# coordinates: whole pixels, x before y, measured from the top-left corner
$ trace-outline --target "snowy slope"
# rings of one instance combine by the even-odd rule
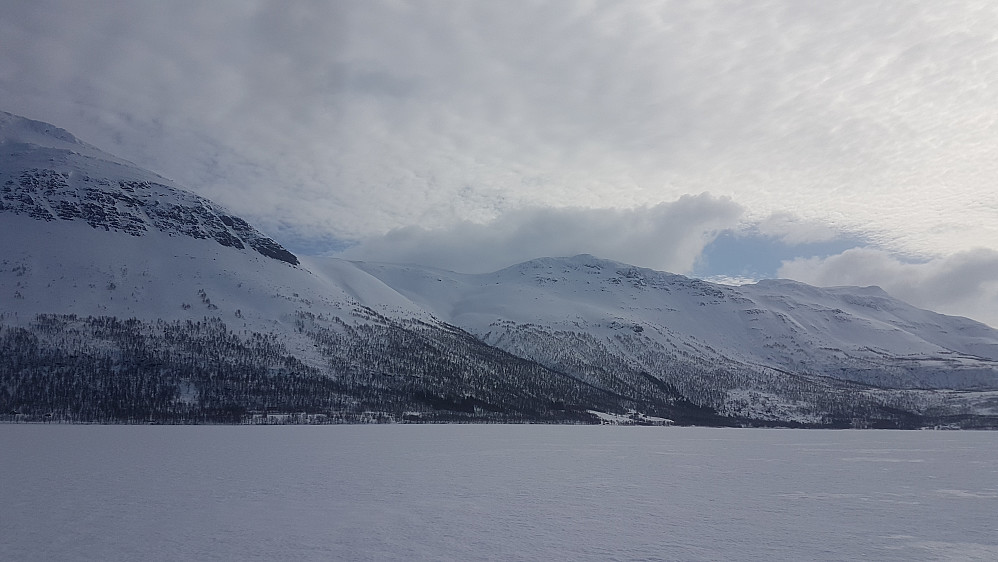
[[[465,275],[423,267],[299,257],[220,206],[46,124],[0,112],[0,412],[78,420],[244,421],[249,414],[277,408],[343,420],[635,421],[672,419],[685,424],[792,423],[826,426],[916,427],[926,422],[978,427],[998,424],[996,393],[949,393],[871,389],[848,380],[891,388],[995,389],[998,334],[986,325],[913,308],[874,288],[816,288],[788,281],[767,281],[752,286],[728,287],[585,256],[537,259],[486,275]]]
[[[620,334],[636,336],[672,351],[693,350],[702,355],[794,372],[822,375],[893,387],[920,387],[995,388],[998,384],[998,331],[967,319],[940,315],[912,307],[875,288],[848,287],[821,289],[782,279],[738,287],[725,286],[581,255],[570,258],[542,258],[489,274],[465,275],[411,266],[363,263],[358,265],[441,318],[499,345],[511,332],[528,325],[551,332],[585,333],[625,355],[627,351],[616,343]]]
[[[299,308],[341,310],[360,299],[378,306],[385,302],[397,315],[426,317],[425,312],[400,300],[393,291],[360,293],[354,288],[380,284],[348,263],[325,265],[318,276],[301,264],[299,258],[222,207],[178,187],[167,180],[81,142],[63,129],[0,112],[0,234],[5,244],[0,260],[0,291],[9,299],[3,312],[22,314],[51,313],[100,314],[147,319],[174,319],[207,314],[231,317],[240,310],[240,320],[263,326],[286,317]]]
[[[355,310],[363,306],[397,318],[414,318],[432,322],[433,318],[386,287],[379,293],[380,282],[346,262],[323,265],[313,273],[300,259],[229,211],[156,175],[80,141],[67,132],[47,124],[0,112],[0,272],[1,320],[24,326],[38,314],[67,314],[135,318],[147,322],[219,318],[232,328],[252,332],[282,334],[290,350],[300,354],[309,365],[326,362],[315,355],[313,343],[296,335],[295,320],[302,311],[352,324],[366,322]]]

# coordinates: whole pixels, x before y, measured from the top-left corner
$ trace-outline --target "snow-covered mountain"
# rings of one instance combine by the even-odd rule
[[[926,425],[994,426],[998,408],[998,333],[987,326],[910,307],[875,288],[820,289],[783,280],[731,288],[585,256],[539,259],[486,275],[465,275],[419,267],[297,256],[225,209],[161,177],[92,147],[54,126],[0,112],[0,416],[15,420],[48,417],[84,421],[244,421],[252,419],[341,420],[624,421],[717,424],[799,423],[818,426],[871,425],[910,427]]]
[[[652,367],[633,355],[635,350],[657,349],[662,356],[688,353],[805,374],[815,374],[881,386],[901,388],[998,388],[998,331],[962,317],[945,316],[916,308],[891,297],[878,287],[840,287],[823,289],[788,280],[767,280],[754,285],[726,286],[582,255],[573,257],[536,259],[491,274],[465,275],[411,266],[359,263],[362,268],[436,315],[481,337],[484,341],[539,359],[565,351],[529,345],[530,333],[576,333],[593,337],[641,369]]]
[[[278,328],[303,307],[325,312],[349,309],[365,300],[403,316],[427,318],[426,314],[388,289],[376,291],[377,282],[348,263],[323,264],[321,276],[308,271],[299,258],[237,216],[159,176],[103,152],[50,125],[0,112],[0,234],[5,242],[0,260],[0,282],[10,298],[0,312],[27,315],[50,313],[134,317],[148,321],[185,319],[207,314],[229,320],[236,318],[254,329]],[[366,289],[358,300],[358,286]]]
[[[152,173],[84,144],[63,129],[8,114],[0,114],[0,345],[0,417],[37,419],[46,416],[70,420],[242,421],[254,416],[271,419],[295,412],[299,419],[348,421],[477,419],[499,421],[593,421],[588,409],[625,412],[635,401],[597,389],[581,388],[573,378],[493,348],[444,323],[350,262],[302,260],[228,211]],[[668,408],[670,397],[661,397],[652,408]]]

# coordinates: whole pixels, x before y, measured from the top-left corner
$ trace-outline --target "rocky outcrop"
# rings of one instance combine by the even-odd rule
[[[84,221],[94,228],[140,236],[154,229],[172,235],[214,240],[224,246],[242,249],[248,246],[264,256],[298,266],[298,258],[275,241],[261,233],[241,218],[230,215],[204,198],[163,184],[149,181],[117,180],[80,173],[34,168],[21,171],[5,180],[0,190],[0,212],[25,215],[38,220]]]

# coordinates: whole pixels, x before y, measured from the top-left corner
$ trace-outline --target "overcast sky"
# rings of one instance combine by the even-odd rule
[[[998,323],[998,3],[893,0],[671,1],[264,1],[82,1],[6,0],[0,18],[0,109],[64,127],[85,141],[151,169],[240,213],[296,251],[428,264],[464,271],[485,271],[542,255],[585,253],[679,273],[734,279],[781,275],[816,284],[876,284],[916,305]]]

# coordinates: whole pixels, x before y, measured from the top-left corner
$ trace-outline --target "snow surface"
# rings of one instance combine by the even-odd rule
[[[0,560],[683,560],[996,560],[998,551],[998,432],[919,432],[531,426],[339,426],[332,427],[4,425],[0,427],[0,506]]]

